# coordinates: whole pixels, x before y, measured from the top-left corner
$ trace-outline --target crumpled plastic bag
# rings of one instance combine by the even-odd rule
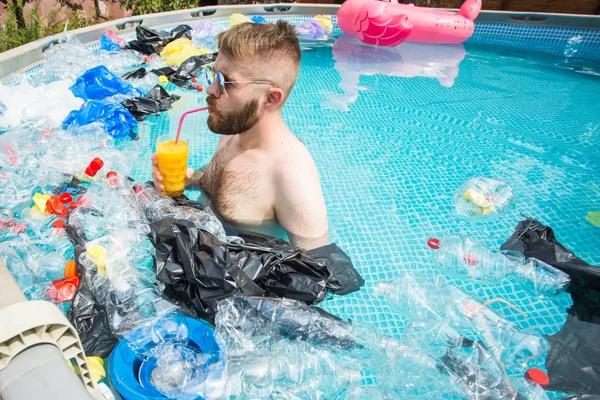
[[[150,71],[158,76],[165,75],[169,81],[180,87],[191,90],[196,90],[196,86],[188,81],[197,76],[201,73],[204,66],[215,61],[218,53],[203,54],[205,55],[191,57],[184,61],[176,71],[170,67],[166,67]]]
[[[151,224],[151,240],[156,249],[155,261],[157,280],[166,284],[165,295],[204,318],[214,319],[218,301],[235,294],[254,296],[285,297],[302,301],[309,305],[323,300],[327,291],[337,294],[346,294],[359,290],[364,282],[345,253],[334,244],[309,251],[303,251],[280,239],[247,232],[239,233],[246,243],[221,243],[210,233],[198,229],[189,221],[166,218]]]
[[[116,139],[122,138],[126,137],[136,130],[137,126],[137,121],[133,116],[123,105],[116,103],[110,103],[94,100],[90,100],[80,109],[72,112],[64,119],[62,126],[64,130],[68,129],[73,131],[74,133],[85,134],[86,130],[82,130],[81,128],[94,123],[100,123],[106,133]]]
[[[256,15],[251,17],[251,21],[254,23],[263,24],[267,22],[265,18],[261,16]]]
[[[332,16],[319,14],[314,17],[314,19],[320,23],[324,28],[330,32],[333,30]]]
[[[233,13],[230,17],[230,27],[231,27],[244,23],[248,22],[252,22],[252,20],[247,16],[243,14],[237,13]]]
[[[542,261],[568,274],[572,280],[566,291],[572,296],[573,306],[569,309],[569,313],[584,321],[596,320],[600,323],[600,267],[590,265],[577,257],[569,250],[556,240],[552,228],[545,226],[538,221],[531,218],[527,219],[518,223],[512,236],[501,246],[501,250],[514,250],[522,253],[527,258],[534,258]]]
[[[74,95],[85,100],[102,100],[117,95],[123,95],[127,97],[140,97],[144,94],[127,82],[126,82],[110,71],[105,66],[101,65],[86,71],[82,76],[78,77],[76,81],[70,88]]]
[[[179,38],[170,43],[160,52],[160,56],[164,58],[164,62],[169,65],[173,65],[180,66],[181,63],[193,56],[200,56],[200,55],[212,53],[211,50],[204,48],[197,49],[193,44],[191,40],[186,38]]]
[[[67,80],[59,80],[46,85],[34,87],[27,83],[16,86],[7,86],[0,84],[0,103],[4,104],[6,108],[0,115],[0,130],[7,130],[18,126],[25,122],[38,122],[45,128],[59,128],[62,122],[72,110],[79,109],[84,102],[82,98],[77,97],[68,89],[71,83]]]
[[[121,50],[121,46],[117,43],[112,40],[107,34],[102,34],[99,39],[100,45],[100,50],[103,50],[109,52],[116,52]]]
[[[505,213],[514,204],[515,196],[510,186],[505,182],[501,180],[479,177],[475,177],[464,183],[456,192],[454,196],[454,204],[459,215],[468,218],[476,218],[480,219],[496,217]]]
[[[303,22],[295,27],[296,32],[301,38],[306,39],[313,40],[328,39],[328,37],[331,33],[331,31],[327,29],[318,21],[314,19],[310,19]]]
[[[166,45],[175,40],[181,38],[192,39],[191,34],[192,28],[188,25],[179,25],[169,32],[160,30],[154,30],[141,25],[136,26],[137,39],[129,42],[128,45],[129,49],[135,50],[143,54],[148,55],[155,53],[158,54],[163,50]]]
[[[121,103],[138,121],[142,121],[150,115],[155,115],[163,111],[169,110],[174,102],[180,99],[180,96],[176,95],[170,95],[161,85],[155,85],[145,96],[128,99]]]
[[[546,362],[547,371],[550,378],[550,384],[544,388],[550,390],[569,393],[576,393],[582,395],[600,395],[600,341],[600,324],[580,321],[570,315],[565,324],[558,333],[549,337],[550,349]]]

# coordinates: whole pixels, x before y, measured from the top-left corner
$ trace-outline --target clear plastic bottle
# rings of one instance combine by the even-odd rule
[[[571,281],[569,275],[559,270],[544,262],[534,258],[529,258],[526,263],[517,267],[516,272],[520,283],[524,289],[534,296],[544,298],[555,298],[565,291]]]
[[[177,211],[176,204],[174,200],[158,191],[157,189],[152,186],[138,186],[135,190],[135,197],[138,203],[140,209],[150,223],[154,222],[161,219],[174,216]]]
[[[103,190],[104,212],[104,227],[107,232],[119,229],[133,229],[138,230],[142,233],[149,233],[149,228],[144,224],[135,204],[133,204],[131,193],[133,193],[132,187],[126,184],[116,172],[111,171],[107,173]]]
[[[523,255],[517,252],[499,252],[491,250],[481,242],[475,241],[463,234],[449,235],[441,239],[439,248],[436,252],[436,259],[438,267],[441,271],[449,276],[455,277],[466,276],[473,281],[482,282],[496,282],[500,281],[507,275],[515,271],[518,267],[524,263],[524,259]]]

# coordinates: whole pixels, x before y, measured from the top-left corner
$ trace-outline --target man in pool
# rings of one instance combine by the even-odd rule
[[[301,51],[294,27],[286,22],[280,21],[275,24],[260,24],[246,23],[235,26],[218,36],[219,53],[213,65],[207,69],[210,85],[207,89],[209,110],[208,128],[221,136],[215,152],[208,165],[196,171],[188,170],[186,188],[200,188],[210,196],[213,208],[230,223],[278,236],[271,231],[265,231],[265,227],[282,227],[293,245],[307,250],[329,244],[327,213],[316,166],[309,152],[288,128],[282,118],[282,109],[296,81],[300,65]],[[163,190],[162,177],[158,171],[156,153],[152,157],[154,185]]]

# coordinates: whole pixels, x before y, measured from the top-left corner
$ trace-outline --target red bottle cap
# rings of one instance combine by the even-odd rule
[[[190,80],[194,83],[197,83],[197,79],[198,78],[194,77]]]
[[[64,220],[57,220],[53,222],[52,226],[55,228],[60,229],[65,228],[65,224]]]
[[[202,92],[203,90],[203,89],[202,85],[197,85],[197,87],[196,87],[199,92]]]
[[[96,171],[100,170],[104,165],[103,160],[99,158],[95,158],[90,162],[89,166]]]
[[[543,387],[549,384],[550,380],[547,374],[541,370],[536,368],[531,368],[527,370],[525,374],[525,378],[529,380],[538,384]]]
[[[85,171],[85,172],[88,176],[93,177],[96,175],[97,171],[98,170],[94,170],[91,166],[88,166]]]
[[[109,171],[106,175],[107,178],[110,178],[114,176],[118,176],[118,174],[114,171]]]
[[[61,218],[65,218],[68,217],[68,211],[61,202],[58,197],[54,196],[52,196],[48,199],[46,207],[53,213]]]
[[[59,197],[59,199],[63,204],[67,204],[71,202],[72,202],[73,199],[71,194],[67,192],[63,192]]]
[[[140,186],[136,186],[134,189],[134,193],[136,193],[136,194],[140,192],[141,190],[142,192],[142,187]]]
[[[439,249],[440,242],[439,239],[435,238],[430,238],[427,242],[428,247],[432,248],[433,249]]]

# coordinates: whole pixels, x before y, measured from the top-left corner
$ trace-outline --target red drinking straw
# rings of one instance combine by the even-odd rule
[[[183,122],[185,117],[189,114],[202,111],[208,110],[210,107],[204,107],[202,108],[201,108],[189,110],[183,113],[180,119],[176,136],[175,143],[176,145],[178,142],[182,125]]]

